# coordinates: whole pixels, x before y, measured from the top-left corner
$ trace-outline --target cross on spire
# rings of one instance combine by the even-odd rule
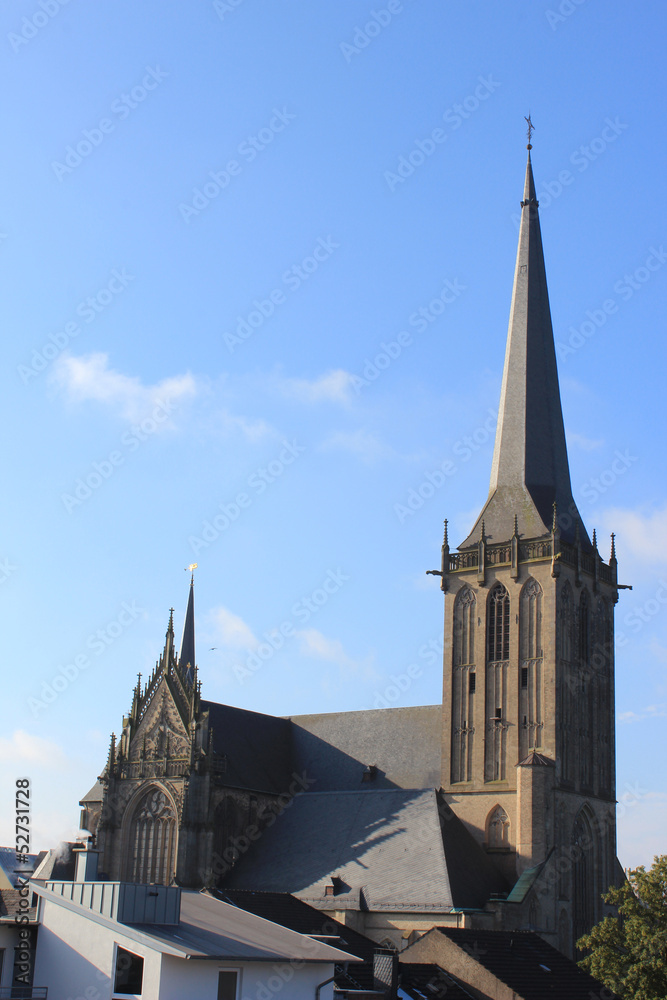
[[[531,141],[532,137],[532,131],[534,131],[535,127],[532,122],[530,112],[526,118],[524,115],[524,119],[527,123],[527,133],[528,143],[527,148],[528,150],[532,149]]]

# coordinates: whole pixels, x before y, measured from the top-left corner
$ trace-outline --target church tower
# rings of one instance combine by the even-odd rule
[[[505,903],[498,903],[499,926],[532,926],[570,955],[577,939],[605,914],[600,895],[616,878],[613,611],[617,596],[617,569],[613,540],[608,564],[599,555],[595,531],[591,542],[572,495],[536,194],[529,148],[498,421],[488,498],[469,536],[450,553],[446,521],[441,574],[445,601],[444,686],[441,782],[452,808],[503,871],[512,890]],[[513,903],[523,902],[523,918],[515,923]]]

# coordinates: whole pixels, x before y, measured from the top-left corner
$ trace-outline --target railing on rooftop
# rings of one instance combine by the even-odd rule
[[[48,987],[14,986],[8,987],[0,987],[0,1000],[48,1000]]]

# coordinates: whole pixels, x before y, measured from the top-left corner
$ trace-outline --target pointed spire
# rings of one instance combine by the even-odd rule
[[[174,632],[173,621],[174,609],[170,607],[170,615],[165,638],[165,645],[162,657],[158,665],[158,669],[161,667],[164,672],[168,671],[170,663],[174,654]]]
[[[597,537],[596,530],[594,527],[593,531],[592,544],[593,549],[596,554],[598,550],[597,543]]]
[[[511,533],[506,512],[513,509],[519,512],[519,532],[525,538],[538,537],[552,531],[552,505],[555,499],[564,516],[561,533],[566,542],[573,541],[572,523],[578,516],[571,487],[539,217],[529,144],[514,281],[497,427],[488,500],[472,531],[461,547],[473,546],[479,536],[479,524],[484,515],[491,542],[505,541]],[[591,545],[584,531],[583,545],[587,550]]]
[[[617,560],[616,556],[615,543],[615,533],[611,532],[611,545],[610,564],[612,561],[616,562]]]
[[[194,678],[195,654],[195,634],[194,611],[194,574],[192,573],[187,607],[180,653],[179,660],[179,665],[188,681],[192,682]]]

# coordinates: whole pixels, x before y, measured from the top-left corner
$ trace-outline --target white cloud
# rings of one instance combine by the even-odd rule
[[[229,649],[237,649],[254,650],[259,643],[252,630],[242,618],[223,606],[211,610],[209,617],[215,626],[219,642]]]
[[[572,444],[587,452],[601,448],[605,444],[604,439],[591,439],[582,434],[567,430],[567,438],[568,444]]]
[[[628,710],[617,715],[617,721],[619,724],[639,722],[649,719],[657,719],[667,717],[667,705],[663,704],[656,704],[646,706],[638,711]]]
[[[99,352],[79,357],[64,355],[57,362],[51,379],[72,402],[96,401],[118,409],[123,418],[132,421],[138,421],[150,415],[159,407],[159,414],[168,416],[175,408],[196,395],[198,388],[195,378],[189,373],[164,379],[154,385],[144,385],[139,377],[122,374],[109,367],[107,354]],[[160,426],[168,426],[169,419],[159,420]]]
[[[332,402],[343,404],[348,404],[351,400],[351,392],[354,376],[341,369],[334,369],[312,380],[307,379],[274,377],[275,383],[282,394],[288,398],[307,403]]]
[[[240,432],[247,440],[254,442],[276,433],[274,429],[265,421],[261,418],[252,420],[243,416],[231,414],[228,410],[223,410],[216,413],[214,424],[216,430],[221,431],[225,434]]]
[[[381,459],[397,457],[394,450],[382,442],[374,435],[362,427],[354,431],[346,432],[335,432],[325,439],[320,446],[320,450],[326,451],[331,450],[342,450],[347,451],[367,462],[373,462]]]
[[[53,742],[29,733],[23,730],[17,730],[8,738],[0,737],[0,761],[4,764],[11,764],[18,776],[22,776],[32,765],[38,765],[50,768],[62,768],[66,760],[65,754],[60,746]]]
[[[667,505],[662,509],[649,511],[645,508],[629,509],[612,508],[601,512],[604,528],[617,534],[617,545],[622,547],[631,557],[633,561],[640,560],[651,564],[664,563],[667,557]]]

